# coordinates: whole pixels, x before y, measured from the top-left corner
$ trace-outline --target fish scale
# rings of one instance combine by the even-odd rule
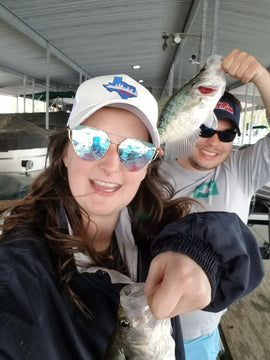
[[[200,125],[204,124],[208,127],[215,129],[217,128],[217,120],[213,111],[218,101],[223,94],[226,86],[225,75],[222,69],[222,57],[218,55],[211,55],[207,60],[205,64],[198,73],[194,75],[191,79],[172,95],[162,109],[159,120],[158,129],[160,136],[161,143],[164,147],[166,157],[187,157],[193,152],[200,133]]]
[[[171,335],[172,331],[170,319],[156,319],[152,314],[147,302],[146,296],[144,292],[144,283],[136,283],[124,286],[120,293],[120,302],[118,310],[117,321],[109,344],[105,356],[104,360],[175,360],[175,343]]]

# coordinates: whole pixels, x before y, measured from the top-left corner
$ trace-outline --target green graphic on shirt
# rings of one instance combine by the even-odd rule
[[[219,194],[216,184],[217,183],[213,180],[209,181],[211,182],[207,182],[203,183],[196,188],[193,193],[194,198],[207,198],[207,197]]]

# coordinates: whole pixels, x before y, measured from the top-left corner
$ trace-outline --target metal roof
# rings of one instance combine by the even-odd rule
[[[192,77],[199,67],[198,62],[203,63],[210,54],[226,55],[232,48],[239,48],[252,54],[269,69],[270,65],[269,47],[270,31],[270,0],[135,0],[26,0],[22,1],[0,0],[0,94],[16,96],[27,93],[44,91],[49,82],[51,91],[74,91],[84,79],[103,74],[126,73],[138,80],[144,80],[143,84],[152,90],[157,99],[176,88]],[[181,43],[173,46],[171,35],[167,42],[167,49],[163,50],[163,33],[183,33]],[[239,82],[227,77],[227,87],[243,98],[246,92],[239,87]],[[133,70],[132,65],[141,64],[141,69]],[[261,103],[255,92],[256,103]],[[191,55],[196,55],[195,61],[191,61]]]

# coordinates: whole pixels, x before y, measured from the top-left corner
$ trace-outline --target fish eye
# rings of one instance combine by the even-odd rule
[[[130,323],[129,319],[128,319],[124,317],[122,318],[120,318],[119,321],[119,325],[124,328],[128,328],[130,327]]]

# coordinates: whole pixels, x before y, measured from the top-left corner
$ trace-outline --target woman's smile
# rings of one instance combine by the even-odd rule
[[[121,185],[116,183],[106,182],[98,180],[91,179],[90,182],[90,183],[95,189],[100,190],[104,192],[109,193],[115,192],[120,189]]]

